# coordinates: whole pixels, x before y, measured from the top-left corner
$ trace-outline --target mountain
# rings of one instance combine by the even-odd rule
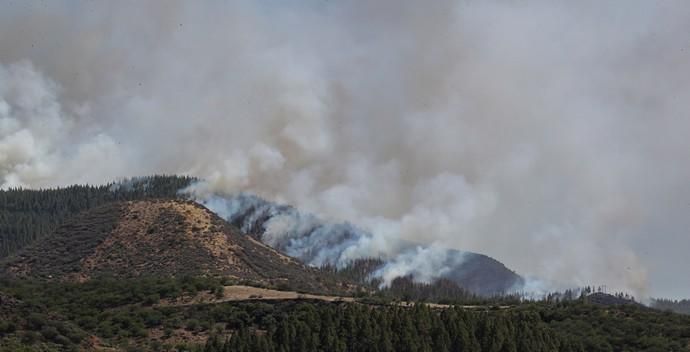
[[[454,267],[441,277],[455,282],[460,286],[472,292],[484,295],[507,292],[523,286],[525,280],[513,271],[508,268],[502,263],[495,259],[482,254],[470,252],[462,252],[454,250],[449,250],[448,256],[451,257],[463,255],[465,259],[459,264]]]
[[[0,194],[0,237],[7,239],[5,230],[19,230],[21,241],[5,241],[9,255],[0,260],[0,351],[134,351],[217,351],[392,350],[631,351],[641,350],[684,351],[690,344],[690,317],[629,304],[626,295],[593,294],[585,297],[569,294],[556,294],[569,299],[522,300],[520,296],[478,296],[465,290],[489,294],[499,292],[522,279],[495,259],[480,254],[443,249],[432,252],[446,271],[430,284],[414,280],[412,275],[395,278],[387,287],[369,286],[372,274],[395,262],[379,258],[363,258],[342,266],[316,268],[302,263],[318,257],[320,248],[338,248],[367,234],[348,224],[330,225],[308,216],[307,226],[274,238],[266,235],[266,228],[277,220],[288,220],[285,212],[236,212],[231,224],[203,205],[179,198],[173,182],[158,179],[173,187],[161,188],[142,178],[133,186],[97,187],[75,186],[67,190],[10,190]],[[297,259],[288,255],[305,244],[316,249]],[[421,246],[404,243],[411,251]]]
[[[602,292],[595,292],[586,296],[588,302],[594,304],[604,306],[634,305],[642,305],[635,301],[630,297],[626,296],[622,293],[616,294],[610,294]]]
[[[289,286],[296,289],[315,291],[331,291],[337,287],[336,281],[317,269],[311,268],[242,233],[203,206],[190,201],[176,200],[147,200],[109,203],[83,212],[67,221],[52,234],[32,244],[5,260],[2,265],[3,271],[13,277],[27,277],[51,280],[83,282],[96,277],[128,278],[146,276],[173,276],[196,275],[222,276],[269,286]]]
[[[107,213],[118,208],[126,201],[154,201],[158,199],[186,199],[190,196],[179,192],[197,180],[182,176],[151,176],[140,177],[100,186],[76,185],[64,188],[37,190],[14,189],[10,190],[0,190],[0,259],[24,251],[23,256],[32,252],[27,246],[33,245],[35,256],[39,257],[36,247],[53,236],[62,234],[63,242],[69,244],[70,248],[60,249],[62,242],[53,243],[53,256],[79,261],[79,255],[71,254],[75,250],[89,250],[88,244],[95,238],[105,235],[108,221],[120,222],[116,219],[105,221],[110,217]],[[358,262],[373,259],[358,275],[359,283],[368,283],[371,275],[391,263],[391,258],[363,258],[348,262],[336,262],[339,254],[354,242],[372,235],[350,223],[328,224],[311,215],[302,213],[292,206],[275,204],[254,196],[241,195],[221,199],[221,203],[213,203],[214,199],[199,199],[215,212],[234,225],[233,233],[248,234],[256,240],[313,267],[321,267],[337,263],[340,272],[348,266],[356,266]],[[445,269],[441,276],[477,294],[490,295],[521,286],[522,278],[497,260],[482,254],[449,249],[439,254],[445,259],[442,263]],[[290,219],[286,224],[297,224],[281,236],[266,236],[266,228],[277,219]],[[421,246],[413,243],[397,243],[403,251],[412,251]],[[193,262],[176,269],[181,272],[194,267],[190,272],[198,271]],[[70,240],[69,236],[84,236],[85,245]],[[157,264],[153,263],[147,266],[139,265],[141,269],[155,269]],[[233,210],[229,211],[218,204],[225,205]],[[105,230],[97,230],[98,226],[106,226]],[[64,231],[72,231],[68,237]]]
[[[281,251],[313,265],[343,266],[338,261],[338,256],[347,251],[353,243],[371,238],[371,234],[349,223],[331,223],[325,222],[310,214],[301,213],[294,207],[270,202],[256,196],[240,194],[229,198],[214,199],[208,204],[217,213],[249,235]],[[470,292],[481,295],[492,295],[516,290],[523,286],[524,279],[497,260],[486,255],[472,252],[449,249],[436,249],[436,258],[439,268],[444,268],[437,278],[450,280]],[[346,263],[345,266],[357,267],[358,281],[362,282],[370,279],[372,275],[390,265],[394,265],[395,257],[391,258],[363,258]],[[401,241],[395,245],[401,248],[398,253],[415,255],[415,251],[425,248],[418,244]],[[274,232],[276,227],[281,229],[280,233]],[[410,274],[414,280],[414,269]],[[349,271],[347,267],[341,270]]]
[[[660,299],[656,298],[651,300],[651,306],[657,309],[676,312],[682,314],[690,315],[690,300],[688,299],[675,300],[669,299]]]
[[[108,203],[123,201],[168,198],[180,198],[180,190],[186,187],[196,179],[184,176],[154,175],[123,180],[119,182],[96,186],[86,185],[74,185],[62,188],[42,189],[14,189],[0,190],[0,258],[5,257],[38,239],[52,234],[58,226],[71,217],[83,211]]]

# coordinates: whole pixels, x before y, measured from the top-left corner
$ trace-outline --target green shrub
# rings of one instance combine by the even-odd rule
[[[21,336],[21,340],[22,344],[28,345],[32,345],[36,343],[40,338],[40,336],[37,332],[33,331],[24,331]]]
[[[48,340],[53,340],[56,336],[60,335],[58,331],[55,327],[46,325],[41,330],[41,334],[44,338]]]
[[[160,300],[160,296],[157,292],[156,294],[147,295],[144,301],[144,305],[150,306],[156,304],[158,304]]]
[[[3,335],[12,333],[16,330],[16,326],[14,322],[10,321],[0,321],[0,336],[4,336]]]
[[[191,319],[187,321],[186,326],[186,330],[191,331],[196,331],[198,328],[199,330],[200,325],[199,321],[195,319]]]

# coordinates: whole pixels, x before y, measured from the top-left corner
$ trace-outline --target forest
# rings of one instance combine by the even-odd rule
[[[651,299],[651,306],[657,309],[664,310],[672,311],[678,313],[690,315],[690,300],[686,299],[677,300],[665,299]]]
[[[324,302],[309,300],[244,301],[187,305],[178,300],[184,296],[202,294],[215,295],[226,285],[236,284],[228,279],[201,277],[179,278],[147,278],[127,280],[100,279],[82,283],[60,283],[0,280],[0,317],[0,351],[48,351],[89,349],[95,346],[132,351],[164,350],[193,351],[686,351],[690,338],[690,316],[656,310],[635,304],[608,306],[592,303],[584,296],[570,300],[526,301],[508,305],[453,305],[441,307],[420,303],[404,307],[389,299],[371,305],[364,296],[352,302]]]
[[[157,175],[153,176],[131,179],[99,186],[78,185],[62,188],[37,190],[19,189],[0,190],[0,258],[7,256],[44,235],[48,235],[70,216],[108,202],[160,198],[184,197],[178,192],[194,181],[192,177]]]
[[[476,296],[448,280],[438,280],[430,284],[416,283],[406,276],[396,279],[384,289],[366,282],[366,274],[371,267],[381,264],[379,259],[358,260],[345,268],[324,267],[319,270],[359,285],[352,302],[326,302],[306,299],[265,301],[258,298],[236,302],[182,304],[181,298],[193,296],[221,297],[224,286],[248,283],[227,278],[206,276],[150,277],[131,279],[97,278],[84,282],[55,282],[0,278],[0,351],[62,351],[104,349],[131,351],[351,351],[686,351],[690,345],[690,316],[671,312],[689,313],[688,300],[652,300],[653,309],[641,305],[625,294],[607,295],[591,288],[550,294],[536,300],[518,295]],[[74,186],[66,188],[41,190],[15,189],[0,191],[0,261],[38,238],[49,235],[68,218],[82,211],[110,202],[156,198],[185,197],[179,192],[195,180],[189,177],[154,176],[100,186]],[[287,283],[279,289],[296,290]]]

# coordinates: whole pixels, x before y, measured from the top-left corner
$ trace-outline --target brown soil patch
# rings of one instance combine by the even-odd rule
[[[321,295],[305,294],[293,291],[282,291],[255,287],[240,285],[235,285],[231,286],[224,286],[223,295],[220,299],[214,295],[207,293],[203,293],[190,297],[182,297],[174,301],[166,300],[162,300],[159,305],[164,306],[182,306],[199,304],[218,303],[236,301],[261,300],[296,300],[300,299],[309,300],[318,300],[330,302],[354,302],[353,297],[348,297]]]
[[[194,296],[181,297],[173,301],[169,300],[161,300],[158,306],[186,306],[200,304],[214,304],[226,302],[253,301],[301,300],[318,300],[328,302],[342,302],[359,303],[354,297],[339,296],[306,294],[293,291],[284,291],[241,285],[224,286],[223,295],[220,299],[214,295],[207,292],[199,293]],[[471,310],[509,309],[513,306],[464,305],[462,306],[454,306],[446,304],[428,303],[422,303],[433,309],[446,309],[452,307],[456,307]],[[391,305],[410,308],[419,303],[403,301],[390,302]]]
[[[204,345],[206,342],[209,336],[208,332],[194,332],[181,328],[172,330],[172,332],[169,336],[165,336],[164,329],[160,328],[148,329],[147,341],[157,340],[163,343],[173,345],[181,343],[185,344]]]
[[[82,282],[101,276],[128,278],[147,276],[189,276],[207,275],[229,277],[269,287],[288,287],[293,290],[306,291],[314,293],[345,294],[353,288],[334,274],[309,267],[248,236],[200,204],[189,201],[161,199],[159,200],[135,201],[108,204],[79,214],[60,226],[53,235],[28,247],[21,255],[11,259],[2,269],[14,276],[33,276],[51,280],[62,280]]]

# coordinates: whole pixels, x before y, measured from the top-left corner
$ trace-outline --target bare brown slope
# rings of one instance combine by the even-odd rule
[[[81,214],[59,228],[54,235],[27,248],[4,263],[2,270],[14,276],[81,281],[100,276],[131,277],[157,275],[221,275],[274,286],[283,286],[307,290],[332,291],[339,286],[331,277],[315,269],[306,266],[247,236],[199,204],[175,200],[126,202],[106,205]]]

